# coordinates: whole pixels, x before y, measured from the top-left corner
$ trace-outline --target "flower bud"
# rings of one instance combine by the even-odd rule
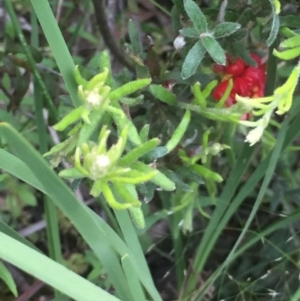
[[[223,149],[222,145],[219,143],[215,143],[211,146],[210,151],[212,155],[216,155],[222,151]]]
[[[90,169],[90,174],[91,178],[95,179],[99,178],[102,174],[106,174],[111,162],[109,157],[107,155],[103,154],[96,156],[92,165]]]
[[[183,48],[186,43],[184,37],[180,35],[176,37],[173,43],[174,48],[178,51],[179,51]]]

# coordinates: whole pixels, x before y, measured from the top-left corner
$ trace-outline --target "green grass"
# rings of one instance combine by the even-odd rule
[[[162,289],[156,285],[163,279],[154,279],[145,251],[152,242],[147,231],[158,221],[169,226],[156,246],[159,254],[154,258],[160,262],[162,256],[170,259],[167,274],[168,283],[180,301],[203,301],[212,287],[216,288],[214,298],[233,300],[271,300],[270,288],[293,301],[300,299],[300,290],[296,284],[299,271],[298,256],[300,201],[297,197],[300,183],[297,142],[300,134],[300,106],[296,100],[285,118],[274,118],[267,130],[272,144],[261,143],[252,147],[242,141],[241,134],[245,129],[237,125],[237,117],[211,107],[211,98],[205,99],[205,111],[195,104],[190,88],[198,80],[204,88],[212,75],[206,59],[194,76],[184,81],[180,78],[173,90],[172,103],[164,103],[146,87],[136,94],[128,95],[134,99],[141,94],[145,97],[138,105],[128,106],[116,99],[111,111],[92,111],[90,124],[85,123],[78,142],[97,141],[99,126],[107,125],[111,131],[109,143],[114,144],[126,123],[130,125],[129,141],[124,149],[158,170],[171,169],[177,186],[175,191],[160,191],[153,183],[139,184],[136,189],[141,200],[153,199],[151,205],[143,204],[147,227],[141,231],[136,229],[127,211],[110,208],[102,195],[97,200],[107,219],[102,218],[75,196],[74,190],[83,184],[90,188],[92,181],[75,181],[71,184],[56,175],[62,168],[53,169],[42,156],[53,145],[44,116],[45,107],[49,112],[51,121],[56,122],[71,109],[58,97],[55,101],[47,84],[47,75],[35,62],[30,47],[41,49],[47,45],[50,50],[47,58],[52,64],[51,68],[60,74],[63,82],[57,79],[57,86],[71,99],[74,109],[83,103],[78,96],[78,86],[74,79],[74,59],[70,53],[80,36],[92,35],[84,29],[88,18],[81,15],[72,33],[68,32],[68,17],[77,9],[67,0],[65,14],[58,25],[53,13],[58,5],[57,1],[31,0],[30,22],[32,26],[29,39],[22,31],[15,6],[11,1],[5,0],[5,5],[23,55],[32,71],[34,92],[20,107],[24,110],[33,111],[33,117],[28,119],[8,114],[0,124],[1,147],[0,152],[0,169],[34,188],[43,204],[46,231],[47,255],[37,248],[32,237],[27,240],[14,231],[20,220],[11,222],[5,209],[0,211],[0,258],[41,280],[53,288],[53,301],[67,296],[80,301],[100,300],[145,301],[162,301]],[[100,269],[95,280],[90,281],[65,267],[69,259],[63,254],[64,242],[61,238],[58,210],[68,219],[93,253]],[[210,131],[209,146],[215,143],[225,143],[231,147],[215,156],[208,154],[206,160],[196,162],[224,177],[223,183],[214,184],[185,165],[186,175],[177,152],[183,148],[188,155],[195,148],[202,151],[204,134]],[[164,32],[154,23],[142,24],[142,30],[152,30],[156,48],[163,53],[157,60],[179,60],[170,62],[170,72],[153,79],[154,84],[162,84],[164,76],[178,78],[182,64],[188,52],[189,43],[179,52],[164,55],[164,34],[171,41],[179,32]],[[278,70],[278,59],[272,54],[284,37],[279,35],[269,49],[265,95],[272,95],[274,91],[285,79]],[[145,55],[135,22],[129,21],[130,50],[133,58]],[[171,16],[178,27],[182,4],[179,0],[172,11],[151,0],[152,5],[166,18]],[[131,74],[123,70],[120,75],[111,74],[106,82],[113,91],[131,80]],[[160,137],[160,145],[151,146],[151,154],[146,152],[148,144],[137,146],[147,140],[145,124],[149,124],[149,139]],[[219,8],[216,1],[203,11],[208,21],[216,19]],[[103,52],[98,63],[102,71],[105,66],[111,69],[107,52]],[[268,269],[283,273],[264,283],[260,283]],[[257,25],[255,20],[252,35],[261,40],[261,25]],[[173,183],[159,174],[164,181],[160,187],[171,190]],[[88,76],[95,75],[97,66],[91,66],[82,72]],[[188,108],[188,119],[178,131],[184,111]],[[172,144],[167,156],[158,155],[168,143]],[[90,1],[86,0],[80,8],[90,13]],[[125,119],[116,114],[123,108],[127,115]],[[128,160],[130,168],[142,166]],[[236,9],[227,14],[234,21]],[[283,259],[277,263],[273,257],[274,253]],[[129,192],[129,198],[137,195],[136,190]],[[244,271],[235,272],[239,266],[246,267]],[[290,68],[292,63],[286,62],[283,68]],[[222,241],[227,234],[231,243]],[[288,246],[288,232],[293,238]],[[91,61],[81,58],[88,67]],[[137,10],[135,0],[129,4]],[[139,108],[146,111],[140,117]],[[74,154],[67,159],[73,163]],[[71,249],[71,255],[80,251]],[[291,197],[286,191],[294,191]],[[278,191],[273,188],[281,184]],[[63,132],[62,141],[67,136]],[[162,245],[166,238],[167,246]],[[291,274],[286,277],[285,270]],[[296,89],[296,98],[300,92]]]

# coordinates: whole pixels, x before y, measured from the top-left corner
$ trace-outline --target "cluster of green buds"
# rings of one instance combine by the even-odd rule
[[[292,105],[293,97],[294,92],[298,82],[300,74],[300,61],[296,67],[295,67],[285,83],[274,91],[274,94],[271,96],[259,98],[252,98],[242,97],[236,94],[236,100],[241,103],[250,107],[254,116],[261,116],[258,120],[254,121],[247,121],[243,120],[239,121],[239,123],[248,127],[253,127],[246,137],[245,142],[249,142],[250,146],[252,146],[260,140],[263,134],[265,129],[268,125],[273,112],[275,111],[277,115],[282,115],[289,111]]]
[[[104,111],[107,107],[109,103],[109,98],[107,97],[111,89],[112,88],[106,85],[105,84],[109,72],[106,67],[103,72],[96,75],[89,81],[87,81],[81,77],[78,66],[75,69],[75,78],[78,84],[79,84],[78,88],[78,92],[83,102],[83,108],[81,116],[84,121],[88,123],[90,122],[89,117],[90,112],[94,110],[99,111]]]
[[[84,143],[79,147],[76,148],[75,157],[75,164],[73,168],[64,170],[59,173],[60,176],[66,178],[90,178],[93,182],[90,194],[95,197],[99,196],[101,192],[112,209],[121,210],[128,209],[136,225],[141,228],[145,226],[142,212],[140,208],[141,204],[139,200],[135,189],[135,185],[147,182],[152,179],[157,175],[158,171],[150,167],[147,171],[143,170],[142,172],[132,167],[131,163],[136,160],[137,153],[141,154],[140,151],[133,150],[122,157],[126,145],[128,133],[128,126],[124,127],[116,143],[107,150],[107,142],[110,132],[105,125],[101,130],[99,135],[98,144],[91,142]],[[147,148],[158,146],[159,140],[155,138],[147,142]],[[116,194],[122,199],[122,203],[116,200]]]
[[[54,127],[55,130],[62,131],[68,126],[77,121],[81,119],[86,123],[90,123],[89,116],[91,112],[96,111],[100,113],[105,111],[109,109],[109,104],[110,100],[108,96],[111,89],[112,88],[106,85],[105,84],[109,72],[107,68],[105,68],[104,71],[96,75],[88,81],[83,78],[80,73],[77,65],[74,72],[76,81],[78,84],[78,93],[82,101],[82,105],[73,110],[68,114],[58,123]]]
[[[123,111],[119,103],[129,95],[148,86],[151,82],[150,78],[137,79],[115,88],[108,68],[103,68],[101,72],[87,82],[80,74],[77,66],[74,73],[78,86],[78,93],[82,101],[81,105],[73,110],[52,128],[58,131],[62,131],[72,124],[76,124],[68,133],[69,138],[55,146],[43,156],[52,156],[51,162],[53,167],[57,167],[63,158],[68,157],[73,164],[72,168],[61,171],[59,175],[64,178],[75,179],[88,178],[92,180],[91,195],[98,197],[101,193],[111,208],[118,210],[128,210],[136,226],[143,229],[145,222],[136,187],[150,181],[164,190],[175,190],[175,184],[161,172],[155,169],[155,164],[150,164],[155,161],[157,154],[156,149],[160,142],[159,138],[148,139],[149,126],[145,125],[140,134],[132,122]],[[106,126],[102,126],[97,143],[92,141],[91,137],[106,114],[110,116],[117,126],[118,138],[116,143],[107,150],[107,142],[110,132]],[[127,137],[131,143],[127,143]],[[147,161],[150,165],[142,161]],[[104,52],[104,56],[108,57]]]

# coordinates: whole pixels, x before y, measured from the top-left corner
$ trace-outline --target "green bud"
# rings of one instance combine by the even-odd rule
[[[88,82],[82,77],[79,70],[79,66],[77,65],[76,64],[74,71],[74,75],[75,81],[76,81],[78,85],[82,85],[82,86],[86,87]]]
[[[141,208],[131,207],[132,208],[128,208],[129,213],[133,222],[136,226],[137,227],[141,229],[145,228],[145,220],[143,212]]]
[[[218,174],[203,166],[196,164],[190,167],[191,169],[201,176],[206,179],[212,180],[216,182],[222,182],[223,180],[223,178]]]
[[[127,83],[120,87],[109,93],[108,97],[109,97],[111,101],[115,101],[120,99],[123,97],[133,93],[140,89],[141,89],[147,86],[151,83],[151,79],[150,78],[148,79],[140,79]]]
[[[171,138],[166,145],[166,146],[170,153],[175,147],[176,147],[182,138],[186,131],[190,121],[191,115],[190,111],[188,110],[187,109],[180,123],[174,132]]]
[[[82,113],[84,109],[82,106],[79,107],[73,110],[68,114],[59,122],[55,125],[54,124],[53,128],[58,131],[62,131],[67,127],[73,123],[81,118]]]
[[[99,92],[99,90],[104,84],[108,75],[108,68],[104,68],[103,72],[98,74],[91,79],[86,86],[86,90],[90,91],[93,90],[97,89]]]
[[[120,203],[116,201],[114,196],[108,184],[104,181],[99,181],[99,190],[100,188],[107,202],[111,208],[118,210],[122,210],[127,209],[130,207],[132,207],[132,204],[126,203]]]

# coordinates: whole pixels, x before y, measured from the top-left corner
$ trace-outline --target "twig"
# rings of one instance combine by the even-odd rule
[[[108,25],[107,17],[105,11],[105,0],[93,0],[94,11],[97,23],[101,34],[106,45],[118,61],[129,69],[129,70],[134,71],[134,67],[127,60],[125,56],[123,51],[120,48],[114,39],[110,29]]]
[[[44,285],[44,283],[39,280],[36,280],[23,294],[18,297],[15,301],[26,301],[31,300],[31,297],[37,293]]]

